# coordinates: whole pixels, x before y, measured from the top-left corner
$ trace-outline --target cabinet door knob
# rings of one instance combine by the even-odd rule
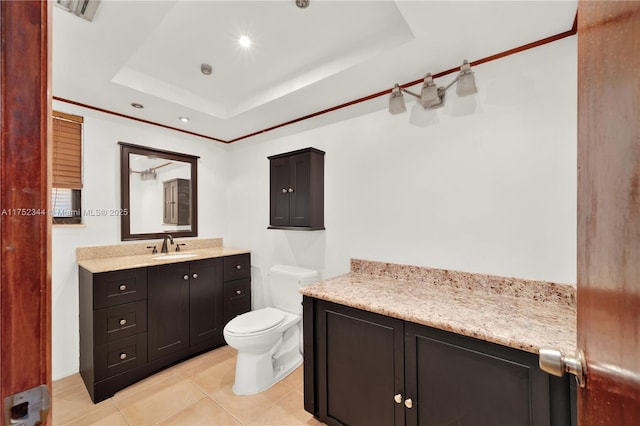
[[[406,408],[411,409],[413,406],[412,401],[413,400],[409,398],[405,400],[404,403],[406,407]]]
[[[188,274],[185,274],[183,277],[184,280],[189,280],[189,278]]]
[[[125,284],[121,284],[119,287],[120,292],[121,291],[125,291],[127,288]]]
[[[294,189],[293,188],[289,188],[288,191],[289,193],[293,193],[294,191]]]
[[[127,320],[123,318],[119,320],[119,324],[122,326],[126,325],[127,321]]]
[[[238,270],[242,269],[242,267],[239,263],[237,266],[236,264],[236,269]]]
[[[242,294],[242,291],[240,290],[236,290],[236,294],[238,295]]]
[[[282,188],[282,193],[287,193],[288,192],[286,188]]]
[[[127,358],[127,354],[123,352],[124,353],[120,353],[119,357],[122,361],[123,360]]]
[[[401,394],[397,394],[394,396],[394,400],[397,404],[401,404],[402,402],[402,396]]]
[[[198,277],[198,274],[196,273],[195,273],[191,276],[195,279],[199,278]]]

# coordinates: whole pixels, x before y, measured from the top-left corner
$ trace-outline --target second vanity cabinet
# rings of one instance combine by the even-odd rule
[[[418,425],[566,426],[576,422],[570,408],[574,405],[568,377],[560,378],[551,376],[538,369],[538,355],[433,328],[313,298],[304,297],[304,345],[305,409],[329,425],[369,426]]]
[[[225,344],[223,333],[224,325],[236,315],[249,311],[251,307],[250,253],[172,263],[129,269],[94,273],[79,267],[80,353],[80,373],[92,399],[96,403],[110,397],[119,390],[163,368],[194,355]],[[241,291],[240,298],[227,298],[227,284]]]

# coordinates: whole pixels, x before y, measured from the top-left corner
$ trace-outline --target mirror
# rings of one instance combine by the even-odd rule
[[[119,142],[121,154],[121,208],[129,214],[121,216],[121,237],[123,241],[129,240],[162,238],[168,233],[175,237],[197,237],[197,161],[199,157]]]

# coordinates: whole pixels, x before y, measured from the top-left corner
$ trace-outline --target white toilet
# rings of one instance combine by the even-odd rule
[[[258,393],[269,388],[284,378],[302,363],[302,295],[298,292],[299,288],[318,281],[318,271],[298,267],[282,265],[274,265],[269,272],[271,295],[273,307],[267,307],[240,315],[230,321],[222,331],[227,344],[238,351],[233,392],[239,395],[249,395]]]

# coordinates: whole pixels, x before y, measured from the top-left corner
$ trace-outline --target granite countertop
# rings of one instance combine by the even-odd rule
[[[151,254],[151,250],[147,248],[150,243],[132,244],[126,244],[111,246],[83,247],[76,249],[76,261],[79,266],[93,273],[107,272],[128,269],[155,266],[165,264],[183,262],[250,253],[249,250],[224,247],[221,239],[197,240],[176,240],[175,243],[186,242],[186,246],[179,252],[175,252],[175,248],[171,246],[171,251],[167,254]],[[194,256],[176,258],[170,255],[182,255],[190,253]]]
[[[476,338],[537,354],[541,347],[557,349],[566,354],[574,354],[576,346],[576,320],[575,289],[572,285],[541,282],[428,268],[356,260],[352,260],[352,272],[299,289],[303,295],[325,300]]]

